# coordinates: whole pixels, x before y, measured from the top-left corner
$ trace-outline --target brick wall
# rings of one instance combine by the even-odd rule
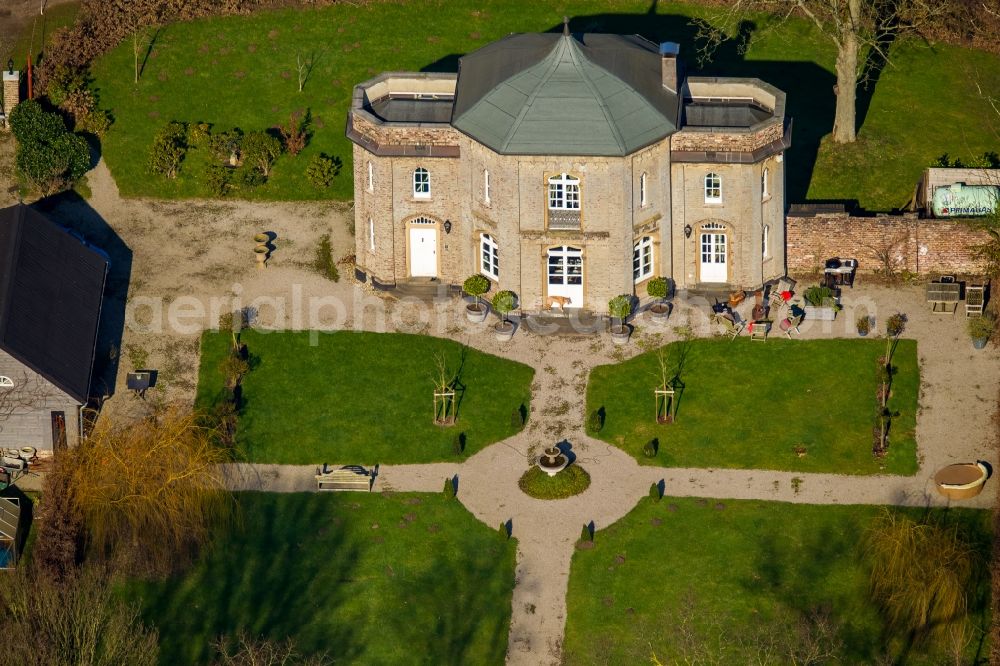
[[[2,74],[3,94],[3,99],[2,112],[5,117],[9,117],[10,111],[20,102],[20,74],[17,70],[11,73],[4,69]],[[6,127],[6,123],[0,123],[0,127]]]
[[[789,272],[808,272],[820,269],[825,259],[832,257],[858,258],[860,271],[878,271],[884,266],[880,255],[887,254],[896,270],[905,270],[920,274],[951,273],[974,275],[981,272],[982,267],[972,256],[971,247],[988,239],[986,234],[972,229],[960,220],[919,219],[915,214],[895,216],[853,217],[843,213],[810,217],[787,217],[787,265]]]

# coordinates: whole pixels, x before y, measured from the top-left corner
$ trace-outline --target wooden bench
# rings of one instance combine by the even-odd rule
[[[369,492],[373,484],[374,475],[362,466],[345,466],[335,470],[326,470],[324,465],[324,469],[318,469],[315,477],[318,491],[336,491],[340,490]]]

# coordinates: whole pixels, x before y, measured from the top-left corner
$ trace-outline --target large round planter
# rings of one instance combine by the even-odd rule
[[[859,331],[858,332],[859,337],[865,337],[868,335],[868,331],[863,331],[865,332]]]
[[[510,341],[514,334],[515,328],[514,324],[510,322],[506,322],[495,325],[494,329],[495,337],[500,342],[505,342]]]
[[[476,323],[482,323],[486,318],[488,314],[488,307],[484,304],[473,304],[475,303],[466,305],[466,315],[469,322]]]
[[[270,235],[263,233],[259,233],[254,235],[253,239],[255,243],[260,244],[267,244],[270,240]]]
[[[973,345],[975,349],[980,350],[984,348],[988,342],[988,338],[973,338]]]
[[[612,328],[611,333],[612,342],[617,345],[624,345],[628,342],[631,331],[629,327],[625,327],[618,329]]]
[[[669,306],[665,304],[655,304],[649,310],[649,315],[652,322],[658,324],[665,324],[668,320],[670,310]]]

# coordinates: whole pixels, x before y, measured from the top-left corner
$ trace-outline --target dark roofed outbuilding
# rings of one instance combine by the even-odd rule
[[[20,204],[0,210],[0,348],[83,405],[88,401],[108,261],[104,255],[30,207]]]

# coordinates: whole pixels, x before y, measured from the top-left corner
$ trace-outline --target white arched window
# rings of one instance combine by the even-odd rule
[[[484,169],[483,174],[483,179],[484,203],[488,205],[490,202],[490,174],[488,170]]]
[[[711,172],[705,175],[704,184],[704,197],[705,203],[722,203],[722,197],[721,177],[717,173]]]
[[[417,198],[430,198],[431,194],[429,171],[423,167],[419,167],[413,171],[413,195]]]
[[[579,179],[564,173],[548,179],[548,193],[549,209],[558,210],[580,210],[580,196]]]
[[[765,167],[762,172],[761,182],[762,200],[766,199],[770,196],[769,187],[769,170]]]
[[[640,206],[647,206],[647,173],[642,173],[640,177],[639,186],[639,192]]]
[[[374,223],[372,218],[370,217],[368,221],[369,230],[369,239],[370,250],[373,254],[376,250],[375,241],[375,236]]]
[[[374,192],[374,174],[373,165],[370,160],[367,164],[367,188],[369,192]]]
[[[769,225],[764,225],[762,231],[762,258],[769,258]]]
[[[652,276],[653,272],[653,244],[652,237],[648,236],[644,236],[636,241],[634,245],[633,258],[633,274],[634,282],[638,283]]]
[[[480,234],[481,271],[484,275],[493,279],[497,280],[499,276],[499,258],[498,245],[495,239],[489,234]]]
[[[0,376],[0,387],[7,388],[14,387],[14,382],[10,377],[6,376]]]

